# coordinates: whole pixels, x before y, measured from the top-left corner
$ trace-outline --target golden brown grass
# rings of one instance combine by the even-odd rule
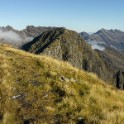
[[[31,122],[35,124],[52,124],[56,123],[69,124],[75,124],[80,116],[81,117],[84,118],[86,124],[124,124],[124,92],[117,90],[113,87],[108,85],[100,79],[94,74],[85,72],[73,67],[68,63],[58,61],[51,58],[50,57],[33,55],[20,50],[17,50],[9,46],[5,45],[0,45],[0,60],[1,58],[0,65],[0,114],[1,118],[0,120],[0,124],[23,124],[25,120],[29,120]],[[20,97],[14,98],[14,97],[18,96]]]

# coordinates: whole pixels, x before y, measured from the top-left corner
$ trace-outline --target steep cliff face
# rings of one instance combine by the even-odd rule
[[[96,51],[93,50],[90,45],[85,42],[77,32],[76,34],[76,32],[61,28],[60,28],[45,32],[41,35],[35,38],[33,41],[26,44],[21,48],[32,53],[38,54],[42,54],[50,56],[54,57],[52,58],[57,58],[57,59],[66,61],[72,64],[72,65],[90,72],[94,72],[95,73],[103,79],[106,80],[108,80],[111,74],[108,72],[104,64],[99,56]],[[111,79],[110,80],[111,82]]]

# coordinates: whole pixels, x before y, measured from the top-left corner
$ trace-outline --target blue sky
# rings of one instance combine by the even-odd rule
[[[94,32],[102,28],[109,29],[119,29],[124,31],[124,0],[0,0],[0,26],[4,26],[9,25],[13,26],[14,28],[21,29],[25,28],[27,25],[44,26],[61,26],[65,27],[69,29],[75,30],[79,32],[84,31],[90,32]]]

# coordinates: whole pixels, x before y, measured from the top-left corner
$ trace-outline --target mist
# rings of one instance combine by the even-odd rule
[[[104,51],[105,50],[105,46],[104,48],[105,43],[104,42],[100,42],[93,40],[94,41],[89,40],[88,42],[91,46],[93,49],[98,49],[96,50]]]
[[[4,41],[12,44],[15,43],[19,44],[31,41],[33,38],[31,37],[26,37],[26,36],[22,38],[20,35],[13,31],[12,30],[8,31],[7,31],[0,29],[0,39]]]
[[[4,40],[8,42],[21,42],[22,40],[22,39],[19,35],[12,31],[6,31],[0,30],[0,39]]]

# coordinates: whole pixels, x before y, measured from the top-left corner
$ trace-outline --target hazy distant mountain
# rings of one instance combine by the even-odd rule
[[[50,27],[38,26],[39,27],[33,26],[27,26],[26,29],[22,30],[23,33],[24,31],[27,36],[35,37],[38,36],[44,32],[50,30],[57,28],[55,27]]]
[[[90,39],[90,34],[89,34],[86,32],[82,32],[80,33],[82,37],[86,40]]]
[[[111,66],[112,71],[119,70],[120,70],[124,71],[124,54],[123,54],[115,49],[110,47],[107,48],[103,51],[96,50],[97,52],[103,60],[103,61],[109,65],[109,69]]]
[[[92,34],[92,35],[87,34],[89,33],[83,32],[82,31],[81,36],[86,40],[90,42],[94,41],[98,42],[103,43],[102,46],[106,47],[110,46],[108,47],[112,47],[122,52],[124,52],[124,32],[117,30],[110,30],[102,29],[98,31],[97,32]]]
[[[12,28],[14,27],[8,26],[4,27],[0,27],[0,42],[8,43],[17,47],[18,47],[24,44],[25,43],[30,41],[35,37],[41,34],[45,31],[46,31],[56,28],[54,27],[47,27],[37,26],[39,27],[31,26],[27,26],[26,29],[20,30],[21,31],[14,29]]]

